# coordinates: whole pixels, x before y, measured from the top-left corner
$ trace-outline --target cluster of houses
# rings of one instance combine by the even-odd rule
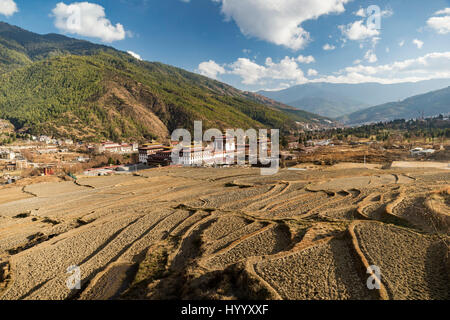
[[[118,143],[109,141],[97,144],[84,144],[90,154],[109,154],[132,155],[132,165],[111,166],[86,170],[85,174],[94,176],[122,172],[132,172],[151,166],[168,166],[172,165],[183,166],[207,166],[244,164],[236,161],[243,158],[247,161],[245,164],[254,164],[252,156],[256,158],[256,164],[262,151],[268,157],[270,152],[268,147],[270,140],[258,140],[256,155],[250,155],[252,149],[249,144],[237,144],[237,138],[229,139],[225,136],[221,136],[208,143],[192,143],[189,148],[174,141],[167,145],[159,143],[151,143],[140,145],[136,143]],[[0,151],[0,167],[4,172],[4,176],[23,169],[40,169],[45,175],[54,173],[60,165],[57,158],[48,156],[48,161],[53,163],[31,163],[22,154],[22,150],[42,155],[68,152],[69,146],[72,151],[83,147],[83,144],[75,143],[69,139],[56,139],[44,136],[32,136],[30,143],[11,146]],[[78,157],[70,162],[85,163],[92,157],[87,155]],[[177,155],[174,159],[173,155]]]
[[[129,144],[127,143],[117,143],[108,141],[97,145],[95,147],[95,152],[98,153],[104,153],[109,152],[107,153],[122,154],[128,154],[133,153],[138,151],[138,144],[136,143]]]
[[[3,167],[6,171],[14,171],[28,168],[28,161],[20,154],[8,149],[2,149],[4,150],[0,150],[0,162],[2,163]]]
[[[39,141],[39,144],[22,144],[0,148],[0,174],[3,173],[3,178],[12,174],[12,172],[19,172],[26,169],[39,169],[45,175],[49,175],[53,174],[58,166],[59,165],[55,159],[49,158],[52,163],[48,162],[39,163],[35,162],[32,162],[24,156],[25,151],[40,155],[58,153],[68,152],[67,147],[63,147],[62,144],[70,143],[70,141],[62,140],[55,140],[50,138],[50,140],[44,139],[45,136],[40,137],[36,137],[36,141]],[[42,145],[41,143],[46,141],[52,143],[56,141],[60,146],[56,146],[49,144]],[[42,141],[38,140],[42,137]],[[80,162],[77,158],[78,163]]]
[[[165,146],[161,144],[147,144],[142,146],[138,149],[139,153],[139,163],[150,165],[164,165],[199,166],[212,166],[216,164],[236,164],[239,156],[244,157],[248,163],[252,162],[250,156],[250,144],[237,144],[236,139],[229,139],[225,136],[217,138],[210,142],[203,144],[204,143],[193,144],[189,147],[178,147],[178,142],[172,142],[170,146]],[[257,152],[253,157],[258,158],[261,151],[266,155],[270,154],[269,143],[271,141],[267,140],[258,140]],[[177,155],[176,159],[172,158],[173,153]],[[177,150],[173,151],[175,147]]]
[[[42,136],[31,136],[31,140],[34,141],[44,143],[48,145],[72,145],[74,144],[73,140],[69,139],[57,139],[44,135],[40,135]]]
[[[247,144],[239,144],[236,137],[231,139],[226,136],[220,136],[210,142],[202,143],[191,143],[187,146],[173,141],[168,145],[157,143],[147,143],[140,146],[136,143],[118,143],[109,141],[97,144],[86,145],[89,152],[99,154],[108,154],[133,155],[133,165],[111,166],[86,170],[84,175],[108,175],[112,173],[131,172],[150,166],[167,166],[171,165],[182,166],[195,166],[238,165],[262,164],[258,161],[261,157],[271,157],[270,139],[258,139],[256,146]],[[39,168],[44,170],[44,174],[52,174],[53,170],[58,165],[49,163],[37,164],[29,162],[21,155],[22,149],[31,149],[40,154],[63,152],[67,151],[70,145],[74,145],[73,141],[69,139],[56,140],[45,135],[31,138],[40,144],[32,145],[21,145],[0,150],[0,165],[9,175],[18,170],[30,168]],[[307,147],[300,144],[297,138],[293,137],[288,142],[288,149],[280,153],[281,160],[296,160],[298,156],[290,151],[294,149],[305,153],[310,153],[322,146],[333,146],[333,140],[313,140],[307,141]],[[434,149],[415,148],[409,151],[412,156],[426,156],[435,153]],[[88,162],[90,158],[86,156],[78,156],[74,161],[80,163]],[[238,162],[237,159],[245,159],[244,162]],[[250,151],[256,151],[255,155]]]
[[[207,143],[192,144],[190,147],[182,146],[177,142],[173,142],[169,145],[165,145],[160,143],[150,143],[144,144],[138,147],[134,144],[122,144],[110,142],[106,142],[99,145],[95,148],[95,152],[100,153],[106,153],[125,154],[136,153],[136,165],[120,165],[89,169],[84,171],[84,175],[89,176],[100,176],[119,173],[134,172],[142,168],[148,168],[148,166],[168,166],[172,165],[179,166],[212,166],[217,164],[230,165],[237,164],[237,155],[245,153],[247,162],[250,163],[249,153],[250,147],[247,143],[242,145],[236,143],[236,139],[227,139],[225,135]],[[257,158],[262,150],[266,154],[271,153],[267,143],[271,141],[267,139],[258,141],[258,151],[255,157]],[[178,154],[175,160],[173,154]]]

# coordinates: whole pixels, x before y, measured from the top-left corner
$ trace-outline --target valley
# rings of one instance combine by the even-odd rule
[[[53,33],[39,34],[0,21],[0,300],[383,300],[450,300],[450,79],[438,79],[390,84],[372,83],[320,83],[306,78],[320,75],[316,69],[302,71],[298,65],[319,62],[312,56],[287,57],[279,62],[267,57],[263,66],[245,57],[231,63],[204,62],[189,71],[160,62],[145,61],[136,53]],[[213,140],[201,141],[171,137],[176,128],[192,134],[195,121],[201,121],[203,131],[218,128]],[[222,130],[235,129],[279,129],[279,133],[240,140],[223,135]],[[245,89],[278,83],[285,90],[252,92]],[[264,153],[277,170],[274,175],[263,175],[264,160]],[[219,76],[240,78],[241,90],[223,82]],[[214,309],[191,309],[191,304],[185,313],[213,315]],[[105,17],[104,26],[120,31],[121,24],[113,25]],[[247,160],[237,164],[236,154]],[[251,49],[238,49],[249,56]]]
[[[448,93],[450,84],[450,79],[436,79],[434,80],[420,81],[415,83],[411,82],[392,84],[366,83],[355,84],[335,83],[310,83],[293,87],[279,91],[259,91],[260,94],[303,110],[314,112],[327,117],[335,119],[347,125],[358,125],[403,119],[408,120],[423,117],[434,117],[440,114],[446,115],[450,113]]]

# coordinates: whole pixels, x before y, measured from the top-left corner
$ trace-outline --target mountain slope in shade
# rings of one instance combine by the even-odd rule
[[[128,54],[111,48],[56,35],[42,36],[2,23],[0,27],[0,44],[9,49],[1,61],[0,84],[0,117],[11,121],[17,128],[31,133],[70,137],[89,140],[112,139],[146,139],[153,137],[165,138],[173,130],[180,127],[191,129],[195,120],[203,120],[205,128],[214,127],[221,129],[232,127],[249,128],[278,128],[286,132],[298,127],[298,122],[316,126],[329,125],[329,120],[319,116],[298,110],[258,95],[243,92],[220,82],[177,68],[159,63],[152,63],[135,59]]]
[[[450,79],[439,79],[410,83],[403,83],[386,85],[377,83],[345,84],[319,83],[310,83],[296,86],[280,91],[262,91],[258,93],[273,99],[309,111],[314,110],[315,113],[330,117],[337,117],[352,113],[367,108],[367,107],[405,99],[412,96],[422,94],[450,86]]]
[[[263,104],[274,108],[292,116],[295,121],[308,122],[312,125],[322,125],[333,124],[334,122],[329,119],[323,117],[314,112],[309,112],[305,110],[294,107],[290,105],[284,104],[255,93],[249,92],[243,92],[246,98]]]
[[[326,97],[313,96],[305,97],[299,100],[288,103],[293,106],[309,112],[313,112],[327,117],[333,118],[337,118],[342,116],[343,112],[354,112],[370,106],[366,105],[360,102],[353,101],[353,100],[340,97],[338,98],[333,98],[329,96],[323,95]]]
[[[339,119],[349,124],[359,124],[370,123],[400,119],[411,119],[421,117],[422,115],[426,117],[436,116],[440,114],[450,114],[450,87],[447,88],[412,97],[399,102],[393,102],[373,107],[353,113]]]

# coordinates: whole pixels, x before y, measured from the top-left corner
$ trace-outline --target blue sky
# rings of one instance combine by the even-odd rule
[[[435,78],[450,78],[450,0],[387,0],[369,1],[347,0],[123,0],[100,0],[84,2],[43,0],[39,1],[19,0],[0,0],[0,20],[13,24],[37,33],[58,33],[99,43],[108,44],[122,50],[137,53],[142,59],[170,64],[223,81],[244,90],[277,89],[303,83],[324,81],[353,83],[375,81],[383,83],[414,81]],[[75,12],[78,26],[68,25]],[[380,8],[380,14],[372,10],[366,11],[371,4]],[[379,16],[381,25],[370,23],[378,21]]]

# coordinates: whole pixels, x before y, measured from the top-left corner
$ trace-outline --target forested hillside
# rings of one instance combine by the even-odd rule
[[[30,64],[34,61],[40,60],[66,54],[72,54],[85,55],[94,54],[100,51],[105,51],[114,52],[115,50],[109,47],[95,44],[85,41],[71,38],[61,35],[56,34],[40,35],[0,21],[0,73],[7,72],[21,66]]]
[[[0,23],[0,44],[8,48],[1,51],[0,100],[0,117],[11,121],[17,129],[31,133],[71,137],[76,139],[93,140],[109,139],[118,140],[165,138],[173,130],[179,127],[191,129],[195,120],[204,120],[204,127],[217,127],[221,129],[230,127],[279,128],[286,132],[297,127],[299,123],[308,123],[314,126],[330,125],[327,119],[282,104],[255,94],[246,93],[214,80],[184,70],[159,63],[140,61],[123,52],[114,49],[56,35],[42,36]]]

